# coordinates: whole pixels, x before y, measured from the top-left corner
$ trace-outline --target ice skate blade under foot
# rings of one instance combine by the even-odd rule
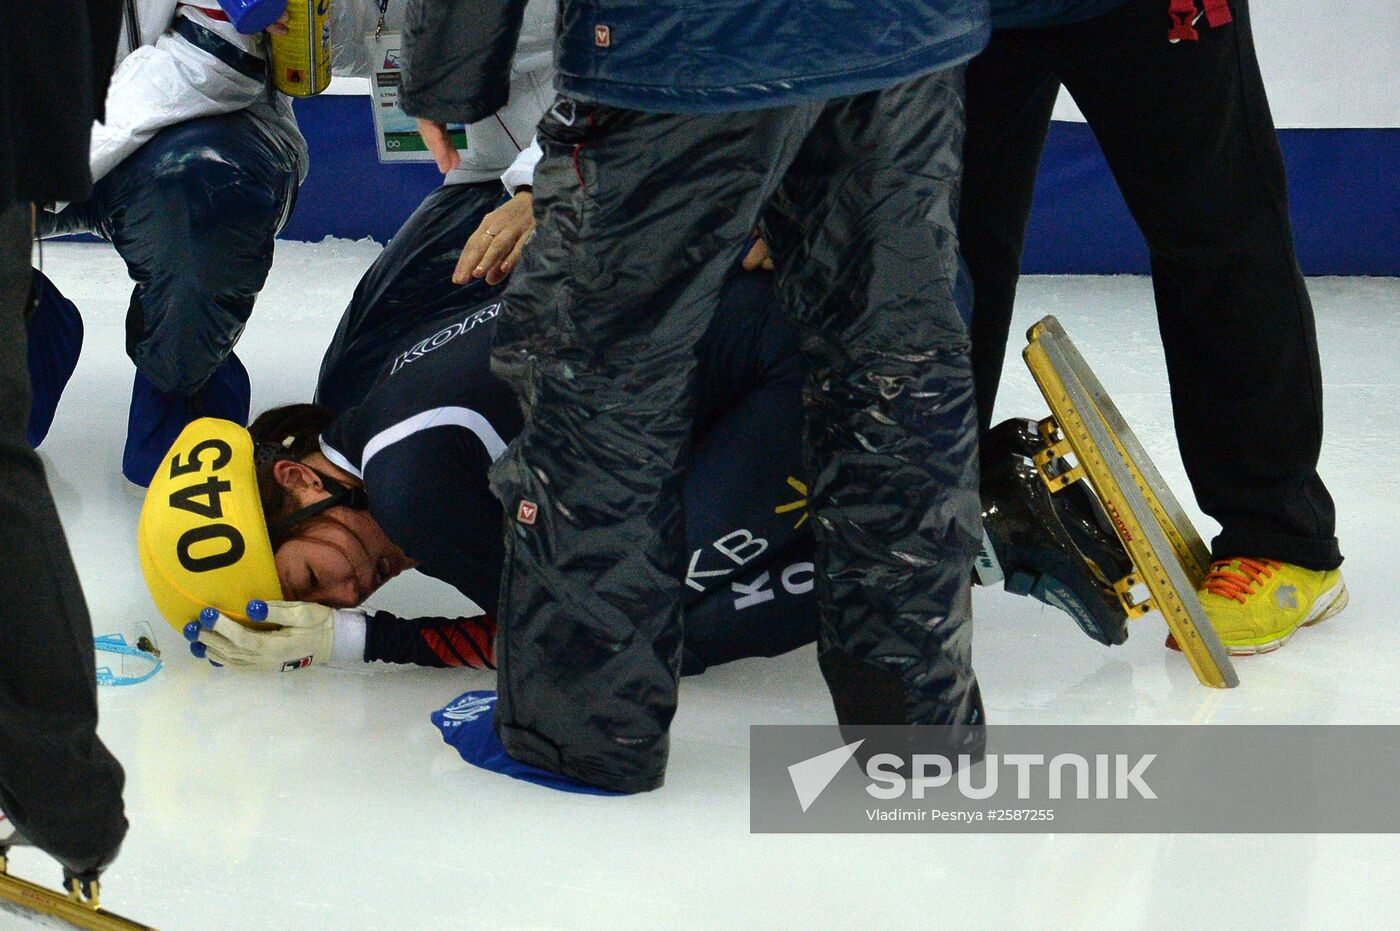
[[[1053,415],[1041,425],[1046,447],[1034,460],[1052,491],[1059,491],[1076,481],[1086,480],[1106,510],[1136,572],[1116,586],[1125,609],[1135,615],[1154,609],[1161,613],[1200,682],[1211,687],[1230,688],[1239,684],[1237,675],[1196,594],[1209,559],[1203,543],[1117,409],[1053,316],[1045,318],[1030,330],[1023,356]],[[1129,592],[1141,584],[1150,596],[1136,601]]]
[[[0,900],[6,900],[36,913],[62,920],[76,927],[96,931],[156,931],[152,927],[120,916],[100,908],[97,883],[90,884],[90,895],[85,895],[76,880],[71,880],[71,887],[67,895],[8,874],[6,857],[0,855]]]

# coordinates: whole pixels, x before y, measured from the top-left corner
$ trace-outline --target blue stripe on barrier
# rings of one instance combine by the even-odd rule
[[[1339,130],[1335,129],[1290,129],[1279,132],[1290,187],[1290,210],[1301,267],[1309,275],[1400,275],[1400,129]],[[1023,261],[1025,273],[1079,274],[1147,273],[1148,254],[1090,131],[1085,124],[1055,122],[1047,139]]]
[[[1290,183],[1291,208],[1300,261],[1306,274],[1400,276],[1400,129],[1293,129],[1280,132]],[[296,102],[297,117],[311,149],[311,169],[283,238],[315,241],[327,236],[385,241],[442,177],[431,163],[381,164],[377,158],[367,96],[322,96]],[[1082,124],[1056,122],[1047,140],[1023,265],[1027,273],[1098,274],[1147,272],[1147,254],[1089,129]]]
[[[442,182],[442,176],[433,163],[381,163],[378,159],[368,95],[325,95],[292,101],[298,123],[307,140],[310,157],[310,170],[300,189],[295,210],[279,236],[285,239],[318,241],[327,236],[355,239],[370,237],[384,244],[424,198]]]

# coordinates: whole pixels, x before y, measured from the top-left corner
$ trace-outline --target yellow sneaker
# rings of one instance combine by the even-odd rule
[[[1282,647],[1301,627],[1312,626],[1340,612],[1348,604],[1348,594],[1339,570],[1317,571],[1268,559],[1237,558],[1213,562],[1199,593],[1202,605],[1227,651],[1234,656],[1268,652]]]

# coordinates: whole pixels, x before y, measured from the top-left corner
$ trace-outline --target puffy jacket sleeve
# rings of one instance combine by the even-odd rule
[[[519,38],[526,0],[410,0],[406,13],[402,59],[403,81],[400,91],[400,106],[411,116],[447,122],[474,123],[495,113],[508,102],[511,76],[511,63]]]
[[[91,150],[91,171],[96,182],[163,128],[196,118],[237,111],[253,103],[266,89],[266,69],[260,36],[242,36],[227,22],[212,18],[196,7],[182,4],[168,29],[151,45],[142,46],[122,60],[113,74],[106,99],[106,121],[93,127]]]

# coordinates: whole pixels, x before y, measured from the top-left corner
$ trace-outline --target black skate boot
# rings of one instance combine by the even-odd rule
[[[989,585],[1004,579],[1004,590],[1028,596],[1067,612],[1092,639],[1107,645],[1122,644],[1127,638],[1127,615],[1114,588],[1114,582],[1131,574],[1132,564],[1092,492],[1080,481],[1052,495],[1039,474],[1032,458],[1044,445],[1032,420],[1014,419],[1003,422],[984,435],[980,445],[984,538],[983,552],[978,554],[976,570],[978,584]]]
[[[115,847],[101,850],[90,850],[77,854],[69,853],[61,854],[45,849],[63,868],[64,888],[71,891],[75,882],[84,898],[92,898],[90,891],[106,869],[115,859],[120,849],[120,839]],[[6,862],[10,848],[15,847],[38,847],[19,830],[19,826],[0,809],[0,876],[6,872]]]

